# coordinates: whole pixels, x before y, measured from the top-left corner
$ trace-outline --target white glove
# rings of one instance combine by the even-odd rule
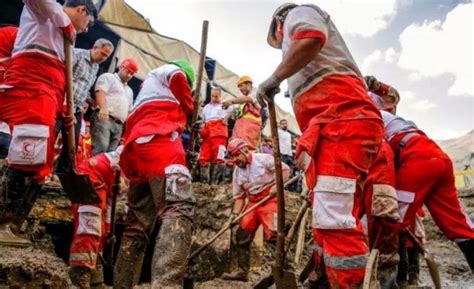
[[[259,85],[257,92],[257,99],[260,104],[262,107],[266,107],[266,103],[264,102],[268,101],[273,100],[274,96],[280,92],[280,88],[279,87],[282,81],[274,74],[272,74],[269,78]]]

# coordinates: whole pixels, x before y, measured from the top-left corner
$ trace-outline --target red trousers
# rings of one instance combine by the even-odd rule
[[[210,137],[203,140],[201,144],[199,159],[199,163],[202,167],[202,165],[216,164],[220,164],[224,163],[227,141],[227,137]]]
[[[238,138],[242,139],[246,141],[250,150],[254,151],[257,147],[260,140],[261,123],[257,120],[249,118],[244,117],[237,120],[234,126],[232,136],[231,138]]]
[[[148,143],[139,144],[133,141],[126,144],[121,155],[120,166],[130,180],[130,189],[128,193],[128,203],[129,211],[127,215],[127,225],[124,232],[124,237],[147,243],[155,226],[156,218],[186,217],[192,220],[194,211],[194,198],[191,185],[191,175],[186,166],[185,153],[180,137],[172,139],[168,136],[160,136],[156,135]],[[158,185],[154,181],[166,181]],[[161,190],[165,190],[164,195]]]
[[[474,226],[468,215],[464,212],[455,187],[455,180],[452,163],[448,156],[430,139],[421,133],[413,137],[401,148],[399,144],[405,134],[401,134],[394,137],[390,143],[394,151],[398,150],[399,166],[396,173],[397,179],[397,191],[399,199],[400,214],[402,218],[402,226],[405,227],[409,226],[415,222],[415,217],[419,209],[425,204],[434,220],[442,232],[451,240],[457,240],[474,239]]]
[[[255,233],[259,226],[262,225],[265,239],[268,240],[274,239],[276,236],[277,226],[276,222],[277,218],[277,198],[275,197],[269,200],[262,205],[241,219],[240,224],[241,229],[248,233]],[[256,203],[248,202],[246,209],[251,207]]]
[[[306,172],[306,179],[308,186],[313,192],[313,237],[317,246],[316,250],[319,254],[315,261],[319,263],[324,262],[329,281],[332,288],[354,288],[361,284],[364,275],[368,250],[367,242],[359,217],[362,201],[362,186],[369,168],[379,149],[383,135],[383,127],[380,120],[355,120],[351,121],[339,121],[322,124],[310,123],[300,139],[297,150],[297,158],[302,151],[306,151],[312,159]]]
[[[26,171],[35,173],[35,177],[38,181],[42,182],[46,176],[51,174],[54,157],[54,146],[55,124],[58,111],[58,106],[57,99],[62,98],[58,96],[61,91],[44,85],[41,89],[12,88],[4,91],[0,91],[0,120],[8,123],[12,132],[12,138],[8,158],[8,162],[9,166]]]
[[[96,192],[101,201],[99,204],[88,205],[76,204],[72,204],[72,208],[74,217],[74,235],[70,250],[69,266],[85,266],[95,270],[98,254],[102,254],[105,237],[110,228],[110,213],[107,198],[107,191],[102,189],[97,189]]]

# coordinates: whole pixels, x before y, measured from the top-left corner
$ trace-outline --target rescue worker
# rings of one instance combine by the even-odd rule
[[[127,222],[115,267],[114,288],[131,288],[138,283],[146,247],[156,224],[160,222],[160,227],[156,240],[152,264],[152,288],[181,288],[188,261],[193,230],[193,219],[195,207],[195,200],[191,184],[191,175],[186,164],[186,157],[180,135],[186,127],[187,117],[191,118],[193,111],[193,97],[191,91],[195,81],[194,70],[186,60],[176,60],[150,72],[144,82],[142,88],[128,117],[124,137],[124,150],[121,156],[120,165],[130,182],[130,189],[128,195],[128,208]]]
[[[463,210],[461,202],[457,195],[452,162],[436,143],[425,135],[414,123],[385,111],[381,111],[385,127],[385,138],[389,143],[395,154],[397,170],[396,171],[397,189],[401,227],[405,228],[413,224],[417,213],[423,205],[427,207],[434,221],[447,238],[457,243],[464,255],[472,271],[474,271],[474,225],[467,214]]]
[[[45,177],[51,172],[54,155],[54,130],[57,114],[61,112],[65,91],[64,41],[74,42],[76,33],[85,32],[96,16],[95,7],[91,0],[66,0],[63,7],[54,0],[24,0],[24,7],[21,15],[19,29],[15,43],[11,60],[0,86],[0,120],[8,123],[12,131],[12,138],[7,158],[8,164],[2,184],[3,200],[0,205],[0,244],[27,246],[30,242],[13,234],[12,229],[16,232],[30,212]],[[66,124],[72,125],[72,120],[67,118]]]
[[[0,84],[3,79],[4,73],[11,59],[11,55],[18,30],[18,27],[12,26],[6,26],[4,27],[0,27],[0,39],[3,39],[0,42]],[[10,144],[11,136],[10,128],[7,123],[0,121],[0,170],[3,166],[4,160],[8,153],[8,148]]]
[[[368,96],[362,76],[339,32],[327,13],[314,5],[298,5],[289,3],[281,5],[273,14],[267,40],[270,46],[283,50],[283,59],[272,75],[259,86],[257,96],[262,105],[278,91],[281,82],[287,78],[295,116],[302,132],[296,151],[296,162],[298,167],[305,171],[307,186],[313,193],[313,236],[316,246],[315,262],[319,264],[324,263],[331,288],[355,288],[362,283],[366,265],[368,250],[367,242],[359,217],[361,201],[361,189],[369,168],[381,144],[383,136],[383,125],[378,111]]]
[[[260,133],[262,128],[261,123],[261,108],[256,99],[255,92],[253,89],[253,84],[252,79],[248,76],[242,76],[239,80],[237,84],[242,96],[226,100],[222,104],[224,109],[225,109],[232,105],[238,104],[236,111],[236,119],[231,138],[239,138],[245,140],[250,150],[255,151],[257,148],[260,141]]]
[[[234,203],[230,218],[231,220],[250,207],[268,195],[276,192],[275,173],[275,165],[273,156],[268,154],[251,152],[246,142],[242,139],[235,138],[229,142],[227,149],[229,158],[234,162],[235,166],[233,177],[233,195]],[[263,225],[264,238],[267,240],[272,240],[276,238],[277,200],[275,196],[241,219],[239,226],[232,241],[232,245],[231,250],[233,259],[237,259],[238,266],[237,270],[223,275],[221,279],[232,280],[248,281],[248,277],[250,266],[250,246],[257,230],[260,225]],[[290,172],[289,168],[286,164],[282,163],[283,180],[287,182]]]
[[[200,133],[202,140],[200,150],[199,162],[200,168],[200,178],[202,183],[209,184],[209,178],[211,184],[218,184],[224,170],[224,161],[228,137],[227,121],[232,115],[232,108],[223,109],[221,102],[221,96],[222,90],[218,87],[213,87],[211,90],[211,101],[203,107],[202,118],[204,122],[204,126]]]
[[[109,236],[107,234],[110,229],[110,216],[111,202],[115,177],[115,173],[123,146],[119,146],[115,152],[101,153],[80,163],[77,168],[78,173],[88,175],[96,193],[100,200],[100,203],[94,204],[81,204],[73,203],[72,208],[74,219],[74,236],[71,244],[69,262],[70,268],[69,275],[73,284],[80,288],[96,288],[103,285],[104,280],[102,263],[98,254],[103,254],[104,243]]]

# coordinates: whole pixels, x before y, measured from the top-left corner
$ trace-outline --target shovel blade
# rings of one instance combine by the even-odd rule
[[[290,271],[282,270],[276,266],[272,267],[272,275],[277,289],[297,289],[297,286],[296,277],[294,273]]]
[[[86,175],[81,175],[72,171],[69,173],[63,173],[57,174],[60,180],[64,190],[68,195],[71,201],[71,202],[81,204],[89,204],[100,203],[100,200],[95,191],[93,186],[90,181],[89,177]]]

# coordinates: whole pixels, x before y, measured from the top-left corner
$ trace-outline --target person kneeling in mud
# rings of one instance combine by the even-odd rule
[[[247,208],[252,206],[263,198],[276,191],[275,178],[275,167],[273,155],[249,152],[248,144],[242,139],[237,138],[230,141],[227,148],[228,158],[236,165],[233,174],[233,193],[234,203],[230,219],[231,221]],[[248,281],[248,275],[250,267],[250,246],[260,223],[263,227],[264,236],[266,240],[274,240],[276,236],[277,204],[277,198],[273,197],[256,209],[241,219],[239,226],[235,234],[233,234],[231,250],[233,259],[237,258],[238,268],[230,273],[225,273],[221,278],[227,280],[233,280]],[[286,164],[282,163],[282,170],[284,182],[289,178],[290,170]],[[248,201],[245,206],[245,201],[246,197]]]

